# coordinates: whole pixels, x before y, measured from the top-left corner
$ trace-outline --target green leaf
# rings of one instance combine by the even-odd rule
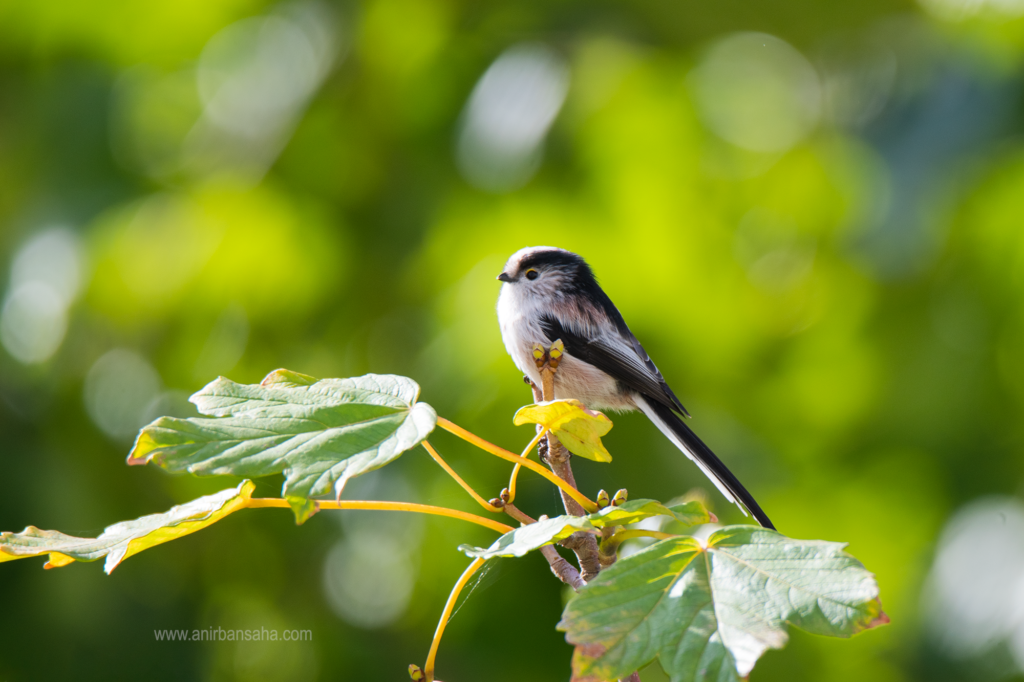
[[[589,516],[593,520],[594,526],[614,526],[631,524],[647,518],[662,515],[669,516],[687,526],[703,524],[718,520],[706,508],[700,501],[692,501],[675,505],[668,507],[654,500],[641,499],[627,501],[617,506],[609,506]]]
[[[732,526],[712,534],[705,543],[687,536],[663,540],[608,567],[569,601],[558,627],[576,647],[573,659],[574,681],[608,680],[626,676],[657,658],[673,682],[735,682],[747,676],[766,649],[783,647],[788,639],[787,622],[814,634],[842,637],[889,622],[878,599],[879,590],[874,577],[838,543],[792,540],[772,531],[749,526]]]
[[[573,454],[600,462],[610,462],[612,458],[600,439],[612,429],[612,421],[602,413],[589,410],[576,399],[550,401],[526,406],[519,409],[514,417],[514,424],[518,426],[529,423],[538,424],[551,430],[562,444]]]
[[[460,545],[458,549],[471,558],[522,557],[527,553],[566,538],[578,531],[593,533],[600,532],[590,521],[588,517],[562,516],[538,520],[537,522],[520,527],[501,536],[489,548],[481,548],[468,545]]]
[[[600,534],[600,528],[625,525],[658,515],[668,515],[688,525],[709,522],[712,517],[699,501],[669,508],[653,500],[638,499],[629,501],[617,507],[610,506],[592,514],[580,517],[564,515],[538,521],[518,528],[503,535],[487,548],[481,548],[463,545],[458,548],[471,558],[520,557],[543,546],[556,543],[579,531]]]
[[[282,496],[289,498],[300,524],[314,508],[303,500],[334,491],[338,495],[349,479],[384,466],[424,439],[435,428],[437,417],[431,405],[418,402],[419,386],[409,378],[391,375],[368,375],[356,378],[319,380],[286,370],[276,370],[259,385],[242,385],[221,377],[190,397],[201,413],[212,416],[183,419],[162,417],[142,429],[128,458],[129,465],[152,462],[172,472],[186,471],[196,475],[230,475],[254,477],[285,473]]]
[[[104,571],[109,574],[125,559],[144,550],[205,528],[247,505],[255,486],[251,481],[245,480],[236,488],[229,489],[174,507],[169,511],[111,525],[98,538],[80,538],[49,530],[43,530],[30,526],[20,533],[0,533],[0,562],[49,554],[49,559],[43,568],[52,568],[66,565],[75,561],[93,561],[106,556]]]

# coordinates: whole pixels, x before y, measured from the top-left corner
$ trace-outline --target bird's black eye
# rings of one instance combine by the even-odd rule
[[[535,280],[540,274],[534,269],[530,269],[524,274],[528,280]]]

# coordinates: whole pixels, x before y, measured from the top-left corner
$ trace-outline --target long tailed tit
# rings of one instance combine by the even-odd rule
[[[566,349],[554,377],[555,399],[573,398],[594,409],[621,411],[641,410],[718,488],[727,499],[749,512],[765,528],[775,527],[751,495],[722,462],[682,420],[689,415],[608,297],[598,284],[589,266],[580,256],[566,250],[550,247],[529,247],[514,253],[497,279],[503,282],[497,308],[503,341],[516,366],[539,387],[541,379],[532,354],[534,344],[541,343],[547,346],[560,338]]]

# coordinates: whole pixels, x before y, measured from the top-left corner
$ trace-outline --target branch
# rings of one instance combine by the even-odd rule
[[[534,349],[534,357],[541,375],[542,385],[540,389],[531,383],[535,400],[540,392],[541,401],[554,400],[554,376],[564,349],[561,340],[556,340],[548,351],[538,344]],[[577,533],[561,543],[577,555],[583,582],[588,582],[598,575],[601,569],[597,540],[593,535],[586,533]],[[570,462],[571,455],[550,431],[542,442],[546,445],[547,462],[554,474],[567,483],[571,490],[577,489]],[[560,486],[564,507],[567,513],[574,516],[583,516],[594,509],[585,509],[573,495],[569,495],[565,487]],[[545,453],[541,452],[541,459]]]
[[[585,584],[580,572],[561,556],[558,553],[553,545],[547,545],[539,549],[549,564],[552,572],[559,580],[572,587],[575,591],[579,591]]]

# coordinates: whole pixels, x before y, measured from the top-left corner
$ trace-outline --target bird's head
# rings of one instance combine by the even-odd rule
[[[582,282],[593,281],[593,275],[587,263],[579,256],[569,251],[554,247],[540,246],[521,249],[512,255],[497,278],[507,286],[527,292],[538,294],[563,291],[575,288]]]

